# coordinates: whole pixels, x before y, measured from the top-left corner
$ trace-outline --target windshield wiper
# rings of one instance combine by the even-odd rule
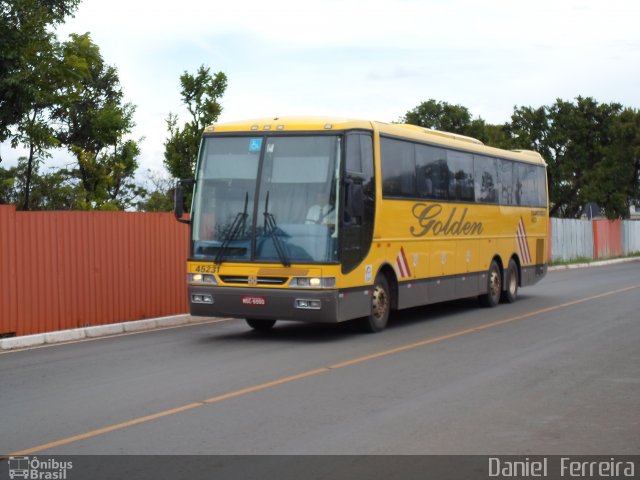
[[[214,260],[217,265],[221,264],[231,242],[236,239],[240,232],[244,230],[246,222],[248,216],[247,212],[248,206],[248,192],[246,192],[244,209],[242,212],[238,212],[232,224],[230,229],[225,237],[221,246]]]
[[[274,215],[268,212],[269,196],[269,191],[267,191],[265,209],[264,213],[265,221],[265,229],[267,233],[271,235],[276,251],[281,262],[283,266],[288,267],[291,265],[286,254],[284,245],[282,243],[276,232],[277,224]]]

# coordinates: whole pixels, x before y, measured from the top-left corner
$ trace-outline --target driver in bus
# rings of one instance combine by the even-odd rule
[[[335,211],[334,206],[330,202],[327,195],[320,193],[316,193],[316,203],[309,208],[305,222],[307,224],[321,224],[328,225],[332,227],[335,226]]]

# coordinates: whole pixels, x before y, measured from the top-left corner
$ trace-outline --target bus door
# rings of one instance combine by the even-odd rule
[[[369,251],[373,235],[373,228],[375,208],[375,190],[373,156],[373,145],[371,133],[359,132],[347,133],[345,152],[344,184],[342,197],[344,200],[342,212],[342,246],[341,251],[342,273],[348,273],[354,270],[362,261]]]

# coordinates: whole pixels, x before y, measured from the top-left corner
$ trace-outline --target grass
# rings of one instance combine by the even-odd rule
[[[567,260],[553,260],[549,262],[549,266],[557,266],[575,264],[586,263],[590,263],[603,260],[610,260],[614,259],[623,258],[640,257],[640,252],[634,252],[627,255],[623,255],[611,257],[595,259],[587,257],[578,257]]]

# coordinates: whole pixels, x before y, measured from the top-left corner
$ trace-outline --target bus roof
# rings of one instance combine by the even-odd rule
[[[205,128],[205,133],[214,132],[238,132],[261,131],[309,131],[322,130],[326,131],[335,130],[363,129],[372,130],[373,126],[371,121],[333,117],[309,116],[289,116],[285,117],[278,117],[251,119],[225,123],[216,124]]]
[[[538,152],[527,150],[506,150],[485,146],[481,141],[474,138],[452,133],[433,130],[411,124],[396,124],[365,120],[335,117],[313,116],[288,116],[284,117],[259,118],[215,124],[205,128],[204,133],[224,133],[284,131],[323,131],[361,129],[378,131],[382,134],[409,139],[490,156],[506,158],[535,164],[546,165],[544,159]]]

